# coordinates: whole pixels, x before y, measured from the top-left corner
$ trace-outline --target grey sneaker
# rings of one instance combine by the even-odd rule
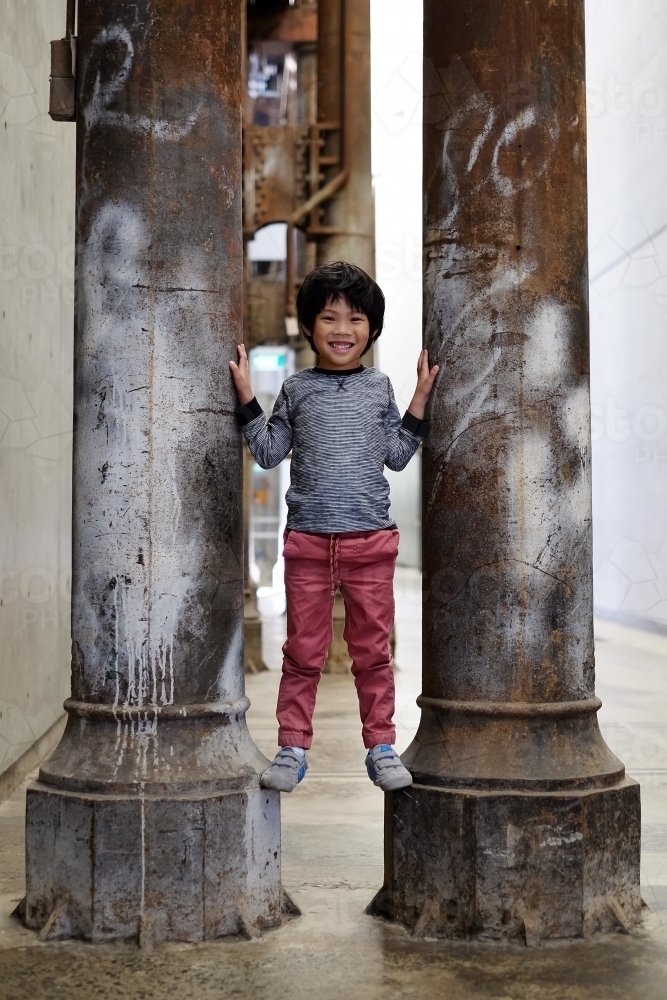
[[[300,756],[290,747],[282,747],[271,764],[260,777],[260,786],[264,788],[287,792],[291,792],[303,778],[308,768],[305,756]]]
[[[384,791],[393,791],[412,785],[413,778],[403,764],[399,756],[391,746],[382,744],[370,749],[367,754],[365,761],[370,780]]]

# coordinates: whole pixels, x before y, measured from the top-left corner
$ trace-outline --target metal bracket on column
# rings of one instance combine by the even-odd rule
[[[65,37],[51,42],[51,65],[49,115],[54,121],[76,121],[76,49],[75,24],[76,0],[67,0],[66,23]]]

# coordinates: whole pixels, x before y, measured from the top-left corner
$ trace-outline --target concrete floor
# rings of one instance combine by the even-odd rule
[[[283,1000],[364,1000],[400,998],[482,1000],[665,1000],[667,991],[667,639],[600,621],[597,630],[598,691],[604,703],[600,718],[608,742],[642,783],[644,824],[642,882],[646,904],[644,925],[638,933],[537,949],[415,941],[402,929],[365,916],[364,909],[382,882],[382,794],[366,779],[354,689],[350,677],[323,677],[316,716],[316,743],[309,755],[310,772],[292,796],[283,796],[283,879],[303,914],[253,942],[233,940],[198,946],[168,946],[147,954],[129,946],[92,946],[77,942],[42,944],[9,915],[23,893],[23,788],[0,807],[0,996],[1,1000],[104,998],[204,1000],[231,997]],[[414,701],[420,689],[420,582],[417,574],[402,570],[397,577],[397,714],[399,749],[408,745],[419,715]],[[273,620],[265,630],[268,673],[249,677],[247,686],[252,705],[249,720],[254,739],[269,757],[275,750],[274,706],[278,680],[282,620]]]

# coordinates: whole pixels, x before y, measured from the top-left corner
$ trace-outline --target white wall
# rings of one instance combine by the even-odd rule
[[[403,412],[409,404],[416,382],[416,362],[422,341],[421,257],[422,239],[422,10],[422,0],[371,0],[372,136],[372,164],[375,194],[376,226],[376,277],[386,296],[387,308],[385,329],[378,343],[377,364],[391,378],[399,408]],[[401,533],[400,564],[419,567],[421,560],[420,456],[416,456],[402,473],[387,472],[392,494],[392,512]]]
[[[591,290],[591,370],[594,443],[593,448],[595,568],[595,605],[605,613],[667,625],[667,183],[667,6],[663,0],[586,0],[589,158],[589,227]]]
[[[587,0],[587,58],[589,93],[589,227],[591,287],[591,371],[594,442],[595,604],[600,611],[667,626],[667,185],[664,180],[667,161],[667,6],[663,0]],[[372,0],[373,167],[376,201],[377,277],[387,297],[387,324],[378,349],[378,364],[392,378],[400,408],[408,406],[414,384],[414,362],[421,343],[421,86],[422,0]],[[390,474],[394,515],[403,534],[403,562],[419,565],[419,465],[415,461],[401,474]]]
[[[64,35],[65,4],[42,0],[0,0],[0,329],[0,706],[0,774],[12,764],[62,716],[62,703],[69,691],[69,606],[71,473],[74,171],[74,124],[54,123],[47,117],[51,39]]]

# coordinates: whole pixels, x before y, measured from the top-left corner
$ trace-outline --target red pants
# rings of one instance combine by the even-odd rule
[[[312,721],[317,689],[328,648],[333,638],[332,612],[335,592],[340,587],[345,603],[345,638],[352,661],[352,670],[358,695],[364,745],[369,748],[382,743],[393,744],[395,740],[393,663],[388,639],[394,622],[393,576],[398,550],[399,532],[395,529],[334,535],[321,535],[288,530],[285,534],[284,552],[287,605],[287,639],[283,647],[283,670],[278,699],[279,745],[309,748],[312,743]]]

